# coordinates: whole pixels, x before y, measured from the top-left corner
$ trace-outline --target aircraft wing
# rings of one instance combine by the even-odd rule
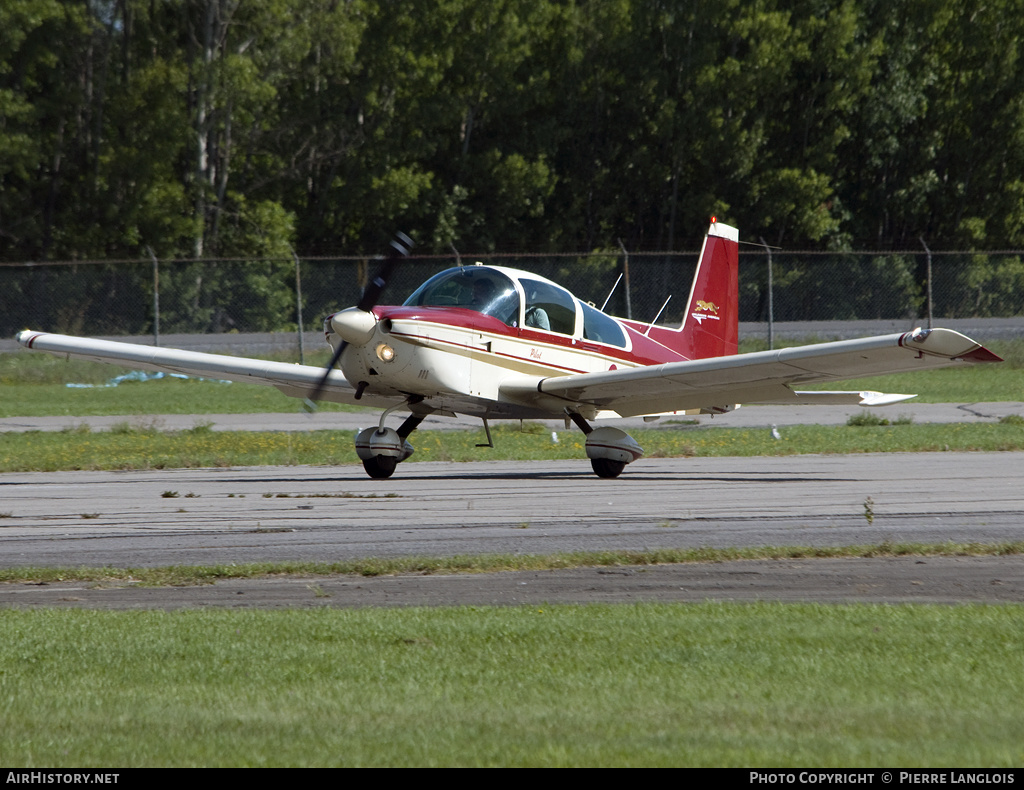
[[[553,409],[556,403],[599,411],[612,411],[623,417],[699,409],[715,412],[727,411],[741,403],[786,403],[790,404],[841,403],[881,405],[912,397],[877,393],[801,392],[793,388],[807,384],[968,364],[1002,361],[999,357],[966,336],[948,329],[919,330],[912,332],[744,354],[593,373],[551,377],[530,384],[522,380],[502,387],[503,396],[521,403],[531,401]]]
[[[100,362],[119,364],[126,367],[273,386],[286,395],[303,398],[323,378],[324,370],[320,367],[157,347],[138,344],[77,337],[25,330],[15,337],[26,348]],[[338,370],[331,370],[322,393],[321,399],[341,403],[356,404],[355,389]],[[403,399],[366,395],[358,401],[359,405],[388,407]]]

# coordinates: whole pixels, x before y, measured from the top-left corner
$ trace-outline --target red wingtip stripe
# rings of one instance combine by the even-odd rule
[[[1000,362],[1004,360],[983,346],[979,346],[978,348],[962,356],[963,359],[978,362]]]

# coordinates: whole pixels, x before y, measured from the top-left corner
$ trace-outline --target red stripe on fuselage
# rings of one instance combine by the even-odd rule
[[[541,363],[532,358],[499,352],[488,352],[483,348],[469,344],[461,343],[432,336],[425,336],[402,332],[392,332],[391,336],[405,339],[420,345],[443,345],[463,350],[469,353],[474,353],[507,359],[528,364],[538,368],[566,373],[584,373],[590,371],[561,366],[548,363]],[[441,324],[438,326],[450,327],[450,325]]]
[[[688,360],[685,356],[643,334],[625,321],[618,321],[628,334],[633,348],[629,350],[588,340],[526,327],[521,328],[508,326],[498,319],[466,308],[450,307],[387,307],[375,307],[374,312],[379,320],[422,321],[430,324],[477,331],[511,339],[607,357],[611,362],[624,362],[632,366],[643,366]],[[562,368],[556,368],[570,372],[585,372]],[[534,363],[537,361],[523,358],[527,362]],[[467,345],[468,350],[480,350]],[[412,333],[409,338],[417,338]]]

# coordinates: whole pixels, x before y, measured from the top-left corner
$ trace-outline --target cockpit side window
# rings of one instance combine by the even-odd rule
[[[482,314],[493,316],[510,326],[518,326],[520,300],[512,280],[502,273],[483,267],[466,267],[446,270],[428,280],[405,301],[405,306],[455,306],[473,310]]]
[[[620,325],[613,319],[589,304],[581,303],[583,312],[584,324],[584,338],[590,340],[623,348],[627,347],[626,337]]]
[[[576,301],[567,291],[546,282],[521,277],[520,282],[526,296],[526,307],[524,317],[524,326],[570,335],[575,334],[576,316]]]

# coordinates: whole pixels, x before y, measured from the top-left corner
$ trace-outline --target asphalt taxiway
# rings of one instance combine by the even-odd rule
[[[587,462],[405,463],[389,481],[370,480],[359,466],[310,466],[107,472],[17,473],[0,475],[0,564],[4,566],[126,567],[298,560],[329,562],[356,558],[504,553],[512,554],[698,547],[866,545],[911,542],[1003,543],[1022,540],[1024,529],[1024,453],[933,453],[702,459],[641,459],[613,482],[594,478]],[[1024,557],[1012,556],[782,561],[681,566],[661,569],[607,568],[482,576],[239,580],[202,588],[149,590],[76,584],[0,585],[0,605],[62,605],[122,608],[200,606],[339,606],[625,600],[751,600],[1024,601]]]
[[[1024,415],[1024,402],[995,402],[956,404],[931,404],[908,401],[890,406],[867,409],[857,406],[747,406],[721,416],[667,416],[649,423],[640,417],[608,423],[627,430],[642,428],[675,428],[684,423],[694,423],[704,427],[729,427],[750,428],[809,424],[844,425],[850,417],[868,410],[874,416],[891,421],[908,420],[917,423],[976,423],[995,422],[1009,415]],[[91,430],[102,431],[125,426],[166,430],[187,430],[201,425],[219,431],[280,431],[339,430],[356,431],[376,424],[380,416],[379,410],[345,412],[323,411],[310,415],[297,408],[294,412],[265,414],[218,414],[95,416],[85,417],[73,416],[9,417],[0,419],[0,432],[59,431],[87,427]],[[427,416],[419,430],[453,430],[478,429],[481,424],[479,418],[453,417]],[[564,420],[548,420],[543,423],[552,431],[566,430]],[[390,421],[397,424],[403,415],[397,412]]]
[[[910,542],[1009,542],[1024,536],[1024,455],[1017,453],[948,453],[689,459],[640,459],[614,481],[596,479],[586,460],[529,462],[407,462],[388,480],[370,480],[358,464],[335,467],[297,466],[97,472],[11,473],[0,476],[0,566],[106,565],[119,567],[294,560],[327,562],[367,557],[655,549],[661,547],[810,546]]]
[[[1024,536],[1024,453],[936,453],[703,459],[641,459],[613,482],[594,478],[586,461],[490,463],[407,463],[388,481],[369,480],[359,467],[276,467],[108,472],[14,473],[0,476],[0,566],[125,567],[302,560],[326,562],[369,557],[756,546],[819,546],[913,542],[1012,542]],[[993,602],[1024,601],[1024,557],[1012,556],[746,562],[642,568],[596,568],[467,576],[235,580],[197,588],[145,588],[74,583],[0,585],[0,606],[80,606],[114,608],[369,606],[659,600],[751,600]]]
[[[229,608],[357,608],[361,607],[546,605],[564,603],[603,603],[749,601],[906,604],[1019,603],[1024,599],[1024,555],[1001,557],[885,557],[840,559],[742,561],[641,566],[584,567],[560,570],[448,575],[403,575],[364,577],[337,575],[316,577],[288,576],[254,579],[228,579],[213,584],[182,587],[145,587],[129,584],[92,584],[65,582],[0,585],[0,606],[64,608],[138,609]]]

